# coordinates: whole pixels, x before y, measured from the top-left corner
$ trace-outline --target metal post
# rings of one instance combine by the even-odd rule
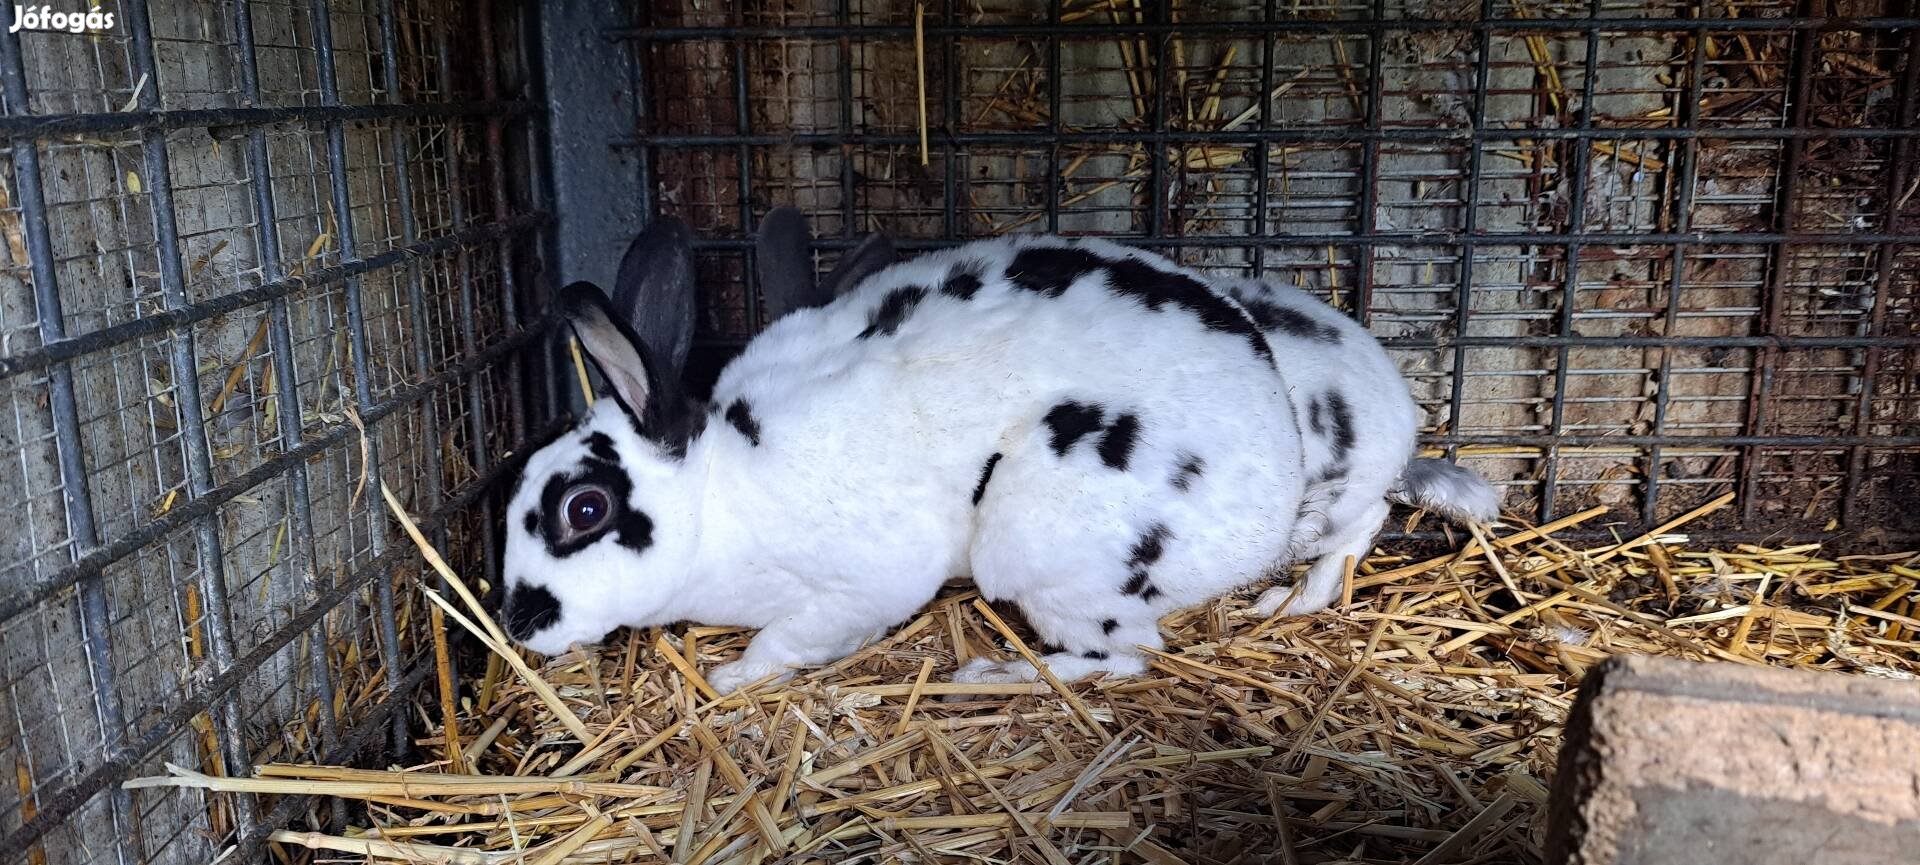
[[[854,42],[851,36],[841,36],[837,43],[841,61],[836,72],[838,92],[838,128],[843,134],[854,136]],[[850,239],[858,237],[857,190],[854,167],[854,151],[843,148],[838,153],[840,165],[839,180],[843,235]],[[836,21],[843,26],[851,26],[851,0],[835,0]],[[749,316],[750,327],[757,329],[757,321]]]
[[[295,348],[286,298],[277,297],[268,302],[269,347],[276,381],[277,424],[283,452],[301,443],[304,436],[303,412],[299,399],[299,373],[294,358]],[[273,281],[287,276],[281,264],[277,222],[265,128],[248,129],[246,158],[257,226],[258,258],[264,280]],[[287,498],[293,522],[290,533],[290,568],[303,579],[305,594],[317,594],[323,586],[318,573],[311,491],[304,461],[289,465]],[[322,749],[338,738],[325,620],[313,628],[311,665],[322,733]],[[260,103],[260,90],[249,3],[235,3],[234,10],[242,98],[251,105]],[[344,805],[338,804],[331,815],[338,826],[347,820]]]
[[[1048,130],[1051,140],[1047,146],[1047,162],[1045,200],[1045,219],[1048,233],[1057,234],[1060,229],[1060,201],[1063,196],[1059,134],[1062,128],[1062,91],[1065,85],[1062,70],[1062,37],[1055,35],[1046,39]],[[1063,0],[1048,0],[1048,21],[1056,25],[1061,22]]]
[[[1252,236],[1263,242],[1269,235],[1268,217],[1271,165],[1271,145],[1262,139],[1254,144],[1255,168],[1255,186],[1253,200]],[[1263,35],[1263,45],[1258,102],[1258,131],[1263,134],[1271,131],[1271,121],[1277,46],[1277,34],[1270,31]],[[1262,242],[1254,244],[1251,253],[1251,277],[1265,281],[1267,244]],[[1262,5],[1262,23],[1270,24],[1275,19],[1278,0],[1266,0]]]
[[[346,258],[358,257],[348,181],[343,123],[335,118],[325,124],[331,197],[341,255]],[[359,412],[364,416],[374,405],[368,346],[362,300],[362,282],[358,276],[347,277],[344,284],[353,375],[352,390]],[[395,602],[391,579],[383,574],[375,583],[377,637],[386,660],[383,669],[389,700],[399,695],[402,658],[397,631]],[[340,107],[332,39],[330,10],[328,0],[314,0],[311,11],[320,99],[324,107]],[[368,503],[369,552],[377,558],[385,549],[386,514],[377,504]],[[379,440],[374,424],[369,420],[364,447],[365,470],[377,484],[382,480]],[[404,713],[395,713],[391,734],[391,746],[395,754],[405,754],[409,744]]]
[[[1774,242],[1762,292],[1763,317],[1760,333],[1776,334],[1782,331],[1788,290],[1786,273],[1793,262],[1793,245],[1787,241],[1794,232],[1794,209],[1797,204],[1806,145],[1804,139],[1795,138],[1785,142],[1785,154],[1778,170],[1773,214],[1774,230],[1781,238]],[[1784,95],[1789,103],[1790,126],[1803,127],[1810,116],[1815,58],[1819,51],[1820,32],[1802,30],[1794,33],[1793,61],[1787,85],[1793,89]],[[1753,370],[1750,377],[1749,405],[1742,431],[1762,435],[1769,425],[1776,367],[1780,360],[1780,351],[1764,346],[1753,353]],[[1760,498],[1759,481],[1764,458],[1757,448],[1743,453],[1738,490],[1742,523],[1752,522]],[[1804,0],[1796,6],[1796,15],[1809,14],[1813,0]]]
[[[29,137],[14,137],[9,141],[15,175],[14,184],[25,234],[39,335],[44,344],[66,340],[63,311],[54,265],[54,257],[37,142]],[[99,545],[84,454],[84,445],[71,366],[63,362],[48,369],[49,402],[71,548],[75,557]],[[123,751],[126,729],[119,698],[110,629],[112,618],[103,578],[96,576],[80,581],[78,596],[85,659],[91,682],[103,753],[110,758]],[[24,69],[23,47],[16,32],[0,33],[0,81],[8,114],[27,114],[31,110]],[[111,818],[120,843],[115,852],[124,861],[141,862],[137,817],[129,795],[118,791],[110,798]]]
[[[459,286],[458,294],[462,342],[467,352],[478,352],[479,341],[475,323],[477,308],[470,250],[462,244],[455,252],[455,279]],[[466,388],[469,448],[468,457],[476,472],[486,473],[491,463],[484,394],[478,387]],[[495,585],[500,585],[499,557],[494,510],[490,501],[485,499],[480,502],[483,570],[487,579]],[[450,38],[446,21],[437,21],[434,28],[435,54],[440,80],[453,81],[450,55]],[[453,195],[449,204],[450,217],[455,231],[466,227],[468,216],[463,195]],[[457,154],[463,150],[464,131],[456,125],[451,131],[453,146],[451,152]]]
[[[1679,144],[1681,151],[1679,172],[1681,183],[1675,206],[1673,228],[1679,234],[1688,234],[1692,224],[1694,194],[1698,183],[1698,145],[1695,139],[1684,139]],[[1683,128],[1695,128],[1698,123],[1698,109],[1704,88],[1707,33],[1696,33],[1691,36],[1693,47],[1682,104],[1677,110],[1677,120]],[[1688,243],[1673,243],[1665,317],[1662,324],[1662,336],[1673,336],[1681,301],[1682,289],[1686,276]],[[1658,521],[1660,482],[1663,456],[1661,444],[1649,446],[1645,472],[1645,488],[1641,514],[1642,522],[1651,525]],[[1662,347],[1656,382],[1655,411],[1651,433],[1664,437],[1672,389],[1672,348]],[[1696,16],[1707,15],[1706,0],[1697,0]]]
[[[736,132],[742,135],[750,135],[752,131],[747,40],[735,38],[732,42],[732,52]],[[737,146],[737,192],[738,226],[742,238],[754,237],[752,185],[752,145],[742,143]],[[761,326],[757,258],[758,250],[750,247],[742,258],[743,298],[747,329],[757,333]],[[743,22],[744,0],[731,0],[733,21]]]
[[[1358,196],[1357,235],[1363,237],[1374,235],[1377,227],[1378,189],[1380,170],[1380,139],[1372,134],[1362,144],[1362,187]],[[1378,133],[1382,126],[1382,96],[1383,32],[1374,32],[1368,36],[1367,83],[1364,128],[1370,133]],[[1350,315],[1363,326],[1370,325],[1374,288],[1374,246],[1361,244],[1356,251],[1356,293]],[[1374,0],[1372,14],[1375,20],[1386,21],[1385,0]]]
[[[1886,333],[1887,309],[1890,304],[1894,276],[1904,244],[1883,244],[1878,246],[1870,309],[1863,330],[1866,337],[1877,337]],[[1889,142],[1891,181],[1883,190],[1882,229],[1891,229],[1901,216],[1903,196],[1912,187],[1916,156],[1911,139]],[[1906,32],[1905,66],[1894,100],[1898,113],[1893,123],[1905,127],[1913,127],[1920,112],[1920,29]],[[1844,529],[1862,530],[1860,500],[1870,447],[1856,444],[1849,451],[1842,495],[1841,522]],[[1858,398],[1855,402],[1854,435],[1870,436],[1872,432],[1872,408],[1877,392],[1881,351],[1869,347],[1860,351],[1861,367]]]
[[[1151,112],[1151,129],[1156,138],[1150,146],[1150,188],[1148,196],[1150,207],[1147,223],[1147,236],[1157,239],[1165,238],[1165,219],[1167,204],[1168,165],[1167,116],[1167,91],[1171,78],[1168,67],[1171,33],[1159,32],[1153,36],[1154,52],[1154,79]],[[1170,17],[1167,11],[1172,0],[1150,0],[1147,7],[1153,11],[1154,20],[1143,24],[1162,24]]]
[[[961,197],[959,178],[960,149],[956,143],[964,122],[961,107],[961,79],[959,71],[960,58],[955,37],[951,34],[939,37],[945,64],[945,90],[944,95],[946,135],[943,144],[945,159],[942,176],[943,202],[942,239],[956,243],[960,235],[959,201]],[[954,7],[957,0],[945,0],[943,20],[950,25],[955,18]]]
[[[1448,431],[1450,435],[1459,436],[1463,425],[1464,393],[1468,360],[1468,346],[1465,340],[1468,335],[1476,268],[1478,225],[1484,146],[1476,139],[1468,146],[1468,161],[1460,239],[1460,261],[1456,278],[1458,288],[1452,326],[1455,343],[1448,401]],[[1470,123],[1476,133],[1485,127],[1490,86],[1492,41],[1490,31],[1481,29],[1478,33]],[[1494,0],[1482,0],[1480,12],[1483,21],[1492,16]],[[1449,456],[1458,459],[1458,446],[1447,446]]]
[[[418,226],[414,211],[408,128],[397,120],[391,130],[390,151],[394,167],[396,204],[398,208],[402,243],[409,245],[418,241]],[[440,450],[440,430],[437,404],[429,401],[421,412],[425,474],[423,489],[412,504],[413,511],[424,512],[435,506],[443,499],[444,476]],[[428,332],[425,297],[418,263],[410,260],[404,266],[410,325],[416,337],[413,341],[413,359],[420,377],[428,375],[432,361],[425,336]],[[388,60],[383,66],[382,85],[391,104],[401,104],[398,63],[397,26],[393,0],[379,0],[381,48]],[[447,549],[450,538],[443,527],[431,536],[438,549]],[[458,657],[449,659],[454,681],[458,681]]]
[[[499,223],[511,219],[512,209],[508,191],[504,139],[504,119],[489,115],[486,119],[485,143],[489,167],[489,182],[494,222]],[[497,246],[498,268],[501,285],[500,303],[504,326],[508,333],[516,332],[521,325],[518,282],[515,270],[516,252],[513,237],[502,237]],[[512,435],[512,448],[516,450],[527,441],[526,379],[520,356],[510,356],[506,362],[508,420]],[[493,100],[499,93],[498,69],[502,56],[495,29],[495,10],[491,0],[481,3],[480,39],[485,62],[480,65],[484,99]]]
[[[1582,238],[1585,228],[1592,144],[1583,139],[1570,142],[1571,157],[1562,160],[1572,175],[1562,181],[1570,183],[1568,225],[1569,241],[1564,245],[1562,284],[1556,334],[1573,335],[1577,305],[1581,256],[1586,245]],[[1575,125],[1582,130],[1592,130],[1592,110],[1598,70],[1599,33],[1589,28],[1585,32],[1586,44],[1580,106]],[[1564,345],[1557,349],[1549,432],[1556,438],[1563,433],[1571,348]],[[1554,519],[1559,475],[1559,454],[1557,446],[1549,445],[1545,456],[1538,517],[1543,524]],[[1587,16],[1590,21],[1600,18],[1601,0],[1591,0]]]

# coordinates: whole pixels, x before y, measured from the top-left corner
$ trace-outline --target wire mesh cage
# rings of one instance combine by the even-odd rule
[[[871,231],[920,249],[1019,231],[1107,237],[1157,249],[1198,268],[1301,285],[1366,324],[1390,348],[1426,410],[1425,441],[1502,482],[1510,508],[1544,521],[1599,505],[1614,512],[1606,532],[1646,528],[1731,490],[1740,504],[1694,530],[1726,538],[1780,534],[1874,540],[1913,533],[1899,507],[1916,489],[1913,141],[1915,102],[1911,8],[1886,2],[1232,2],[653,3],[613,33],[628,44],[636,133],[622,138],[648,205],[685,217],[706,237],[703,333],[715,345],[739,344],[761,325],[746,247],[760,214],[789,203],[813,216],[825,260]]]
[[[0,852],[34,863],[257,861],[272,826],[344,824],[341,804],[121,787],[166,765],[236,775],[264,762],[372,765],[408,749],[408,701],[432,670],[439,629],[412,583],[419,569],[382,516],[389,488],[460,568],[498,583],[497,493],[573,392],[545,339],[542,286],[609,277],[625,242],[657,213],[685,217],[696,229],[705,374],[765,325],[750,255],[760,217],[787,204],[811,216],[822,269],[869,231],[916,251],[1016,232],[1108,237],[1158,250],[1198,268],[1303,286],[1368,326],[1394,354],[1425,411],[1424,443],[1500,481],[1513,511],[1543,520],[1603,507],[1600,533],[1640,531],[1731,492],[1739,504],[1688,526],[1719,538],[1782,536],[1864,545],[1920,536],[1901,508],[1920,495],[1920,337],[1915,318],[1920,22],[1909,2],[1389,0],[774,0],[454,4],[449,0],[196,0],[112,6],[113,25],[0,32],[0,382],[12,421],[0,423],[0,481],[21,507],[0,538],[0,767]]]
[[[209,800],[179,791],[121,789],[121,781],[173,764],[215,774],[246,773],[256,762],[364,759],[406,743],[404,699],[430,667],[431,632],[387,531],[380,489],[389,488],[443,537],[470,538],[476,572],[491,542],[484,497],[508,467],[500,458],[529,426],[517,352],[539,333],[522,327],[516,292],[544,218],[531,183],[524,10],[501,3],[475,14],[435,0],[116,4],[90,23],[0,32],[0,130],[9,146],[0,159],[0,370],[9,420],[0,424],[0,480],[20,507],[0,534],[0,761],[10,778],[0,795],[0,848],[9,860],[42,863],[201,862],[236,844],[250,862],[263,831],[310,806],[294,798]]]

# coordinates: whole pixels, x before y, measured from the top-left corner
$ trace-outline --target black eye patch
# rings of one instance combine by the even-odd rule
[[[555,558],[566,558],[591,545],[609,532],[614,533],[616,542],[638,553],[652,545],[653,522],[645,513],[629,508],[627,504],[632,490],[632,481],[617,463],[588,457],[574,470],[550,476],[542,489],[539,525],[544,531],[541,535],[549,555]],[[568,522],[561,510],[568,493],[573,487],[592,484],[608,491],[612,513],[596,530],[569,537],[566,529]]]

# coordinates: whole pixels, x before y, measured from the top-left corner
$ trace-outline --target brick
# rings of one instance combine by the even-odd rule
[[[1649,657],[1617,657],[1595,668],[1585,682],[1566,732],[1550,807],[1546,859],[1549,865],[1669,865],[1699,862],[1763,865],[1920,863],[1920,683]]]

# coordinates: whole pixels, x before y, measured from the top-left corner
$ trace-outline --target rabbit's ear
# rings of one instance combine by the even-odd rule
[[[762,220],[756,244],[756,271],[769,322],[776,321],[793,310],[824,305],[833,296],[818,287],[809,246],[810,234],[806,218],[795,208],[783,206],[772,210]]]
[[[695,311],[695,283],[690,231],[683,221],[670,216],[660,216],[630,244],[620,264],[610,306],[613,318],[641,339],[664,368],[654,371],[664,378],[680,380],[692,341]]]
[[[558,297],[559,308],[584,351],[611,387],[620,406],[634,419],[642,434],[659,441],[678,437],[685,426],[691,406],[681,392],[678,377],[666,377],[664,366],[656,362],[648,344],[619,319],[615,310],[600,287],[585,281],[569,284]]]
[[[885,235],[875,234],[869,236],[854,248],[843,255],[834,269],[822,283],[822,292],[829,297],[837,297],[850,291],[867,277],[897,261],[896,249]]]

